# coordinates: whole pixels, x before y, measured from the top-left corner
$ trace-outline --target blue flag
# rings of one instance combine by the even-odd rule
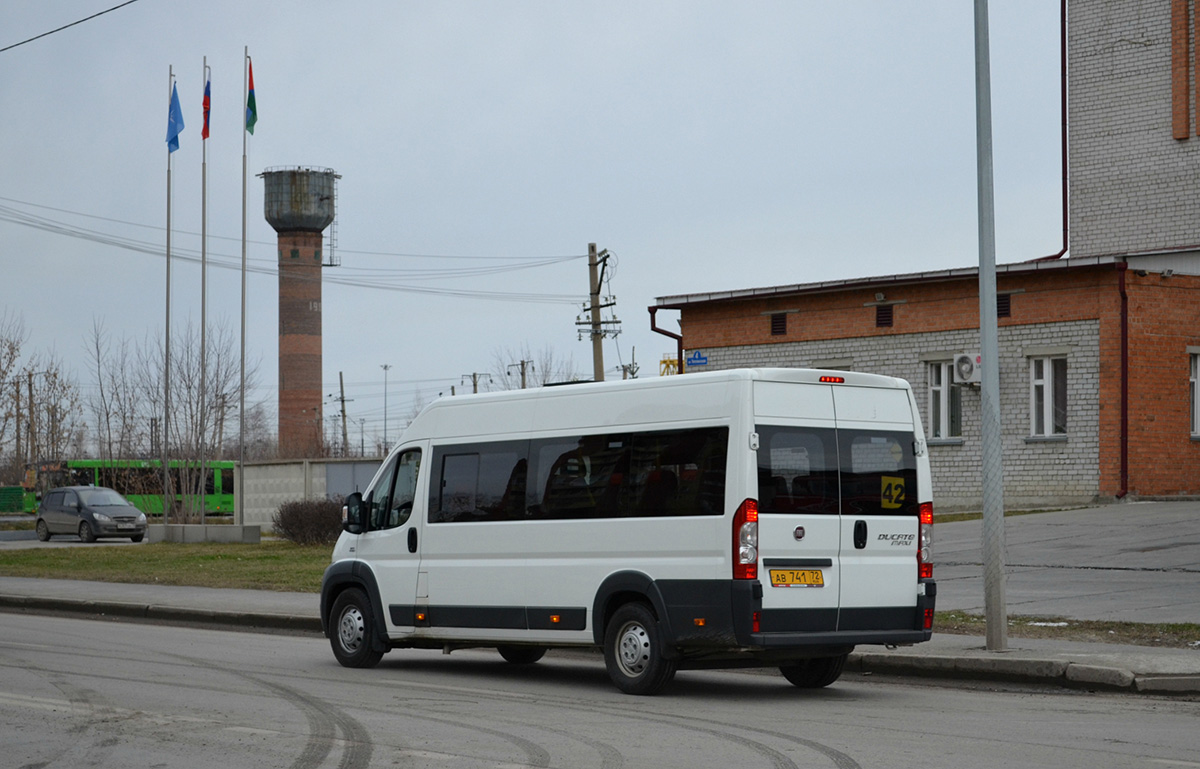
[[[184,130],[184,122],[181,108],[177,92],[177,87],[173,84],[169,110],[167,135],[166,139],[169,153],[176,151],[179,147],[179,134]]]

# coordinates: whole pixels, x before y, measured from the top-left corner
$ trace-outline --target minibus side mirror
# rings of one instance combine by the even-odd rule
[[[355,491],[346,498],[342,510],[342,528],[345,532],[353,534],[360,534],[365,530],[364,519],[365,508],[361,493]]]

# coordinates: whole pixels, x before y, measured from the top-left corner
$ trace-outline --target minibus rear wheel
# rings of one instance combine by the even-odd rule
[[[503,645],[496,648],[504,660],[512,664],[522,665],[533,664],[540,660],[545,654],[547,650],[545,647],[533,646],[521,646]]]
[[[801,688],[823,688],[835,682],[841,676],[848,654],[844,654],[836,656],[801,660],[794,664],[781,666],[780,671],[787,680],[794,685]]]
[[[639,695],[650,695],[658,693],[675,675],[676,663],[662,655],[660,631],[657,619],[648,605],[641,603],[626,603],[615,611],[606,629],[604,651],[607,671],[614,684],[625,693]]]
[[[375,622],[369,600],[363,591],[357,588],[348,588],[337,597],[331,610],[330,640],[333,653],[341,665],[352,668],[369,668],[375,666],[382,658],[383,652],[376,649],[373,640],[375,632]]]

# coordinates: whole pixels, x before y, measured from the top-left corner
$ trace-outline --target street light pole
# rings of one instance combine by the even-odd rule
[[[987,651],[1007,651],[1007,613],[1005,591],[1003,472],[1000,403],[999,398],[999,364],[996,295],[995,239],[990,86],[990,53],[987,0],[975,0],[975,42],[979,255],[980,329],[982,364],[981,409],[982,499],[982,544]]]

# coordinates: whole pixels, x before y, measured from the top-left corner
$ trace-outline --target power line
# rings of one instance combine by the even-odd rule
[[[342,253],[362,255],[428,259],[509,261],[521,259],[543,262],[560,262],[586,258],[586,254],[551,255],[536,257],[493,255],[427,254],[419,253],[345,249],[339,248]],[[81,212],[0,196],[0,201],[117,224],[164,232],[166,227],[135,222]],[[231,241],[241,243],[241,237],[225,236],[209,234],[210,239]],[[251,244],[274,247],[277,242],[271,241],[248,240]],[[200,236],[198,232],[175,229],[174,234]],[[0,207],[16,215],[33,216],[16,210]],[[346,267],[342,269],[372,269]]]
[[[405,280],[439,280],[474,277],[548,266],[579,257],[561,257],[527,258],[522,262],[485,267],[458,268],[445,270],[373,270],[355,277],[342,277],[332,272],[323,271],[320,278],[327,283],[352,287],[441,296],[527,303],[575,304],[580,300],[579,295],[440,288],[415,286],[396,281]],[[64,236],[102,244],[159,257],[164,255],[159,244],[72,225],[5,206],[0,206],[0,220]],[[209,262],[213,267],[236,271],[242,269],[235,256],[209,253]],[[249,272],[266,275],[277,275],[275,260],[255,259],[260,264],[247,267]],[[172,253],[185,261],[200,262],[198,252],[178,248]]]
[[[56,33],[106,14],[138,1],[139,0],[127,0],[118,5],[55,29],[40,34],[22,41],[5,47],[0,49],[0,53],[2,53],[25,44]]]

